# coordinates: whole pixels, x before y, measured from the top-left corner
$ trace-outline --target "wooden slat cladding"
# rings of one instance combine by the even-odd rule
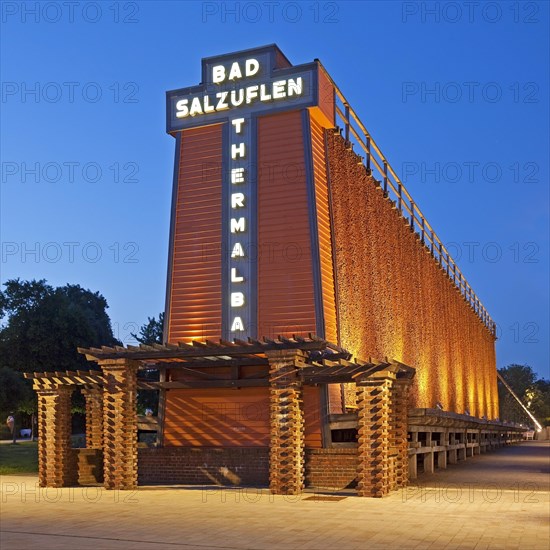
[[[221,293],[221,211],[222,193],[221,170],[222,146],[222,125],[213,125],[182,131],[175,223],[173,258],[168,338],[168,342],[189,341],[193,339],[219,338],[221,331],[222,298]]]
[[[335,125],[335,92],[334,87],[327,76],[325,72],[322,68],[319,68],[319,104],[318,109],[326,118],[326,120],[331,127]]]
[[[168,390],[164,434],[166,446],[227,446],[232,447],[269,446],[270,435],[269,414],[269,388],[242,388],[237,390],[233,389]],[[304,392],[305,444],[309,448],[318,448],[322,447],[321,438],[319,388],[305,387]]]
[[[331,231],[325,151],[324,130],[314,118],[310,117],[313,164],[317,219],[321,276],[322,298],[324,315],[325,331],[324,337],[329,341],[338,343],[337,321],[333,264]]]
[[[309,448],[322,448],[321,422],[321,415],[322,413],[320,397],[320,387],[308,386],[303,386],[304,425],[305,446]]]
[[[167,402],[165,424],[165,446],[228,446],[232,447],[249,446],[268,446],[270,438],[269,413],[269,388],[243,388],[238,390],[230,389],[171,390],[167,391]]]
[[[259,246],[258,269],[258,334],[262,336],[291,335],[295,333],[303,334],[316,331],[310,232],[302,119],[300,111],[258,118],[258,240]]]

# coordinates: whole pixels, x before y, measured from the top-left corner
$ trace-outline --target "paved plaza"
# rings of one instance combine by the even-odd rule
[[[200,487],[142,487],[137,491],[107,491],[98,487],[55,489],[37,489],[37,476],[2,476],[0,547],[4,550],[29,548],[52,549],[206,549],[369,549],[408,548],[455,549],[505,549],[548,550],[550,537],[550,442],[526,442],[472,458],[466,462],[431,475],[420,476],[410,487],[382,499],[359,498],[350,493],[333,494],[309,491],[298,497],[272,496],[265,489]]]

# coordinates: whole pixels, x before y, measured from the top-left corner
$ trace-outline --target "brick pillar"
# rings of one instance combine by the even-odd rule
[[[357,490],[359,496],[381,497],[387,494],[390,486],[389,473],[389,453],[391,390],[395,375],[388,372],[375,376],[357,386],[358,424],[358,455],[359,462],[357,474],[358,485]]]
[[[407,437],[408,433],[408,408],[410,379],[398,379],[394,381],[391,390],[391,402],[392,412],[391,416],[392,432],[392,445],[395,449],[396,456],[395,465],[395,478],[391,487],[396,489],[407,485],[409,476],[408,443]]]
[[[99,361],[105,380],[103,392],[103,436],[104,458],[104,485],[106,489],[115,489],[128,490],[137,488],[137,422],[136,407],[138,362],[122,359]]]
[[[71,450],[71,401],[72,387],[59,385],[46,388],[36,388],[38,397],[38,445],[39,483],[41,487],[64,487],[75,483],[76,469]]]
[[[297,375],[297,363],[304,354],[298,350],[266,351],[270,367],[270,489],[273,494],[290,495],[301,494],[305,483],[304,432],[304,420],[302,400],[302,385]]]
[[[85,398],[86,406],[86,448],[93,449],[103,449],[103,397],[101,388],[97,387],[82,388],[82,393]]]

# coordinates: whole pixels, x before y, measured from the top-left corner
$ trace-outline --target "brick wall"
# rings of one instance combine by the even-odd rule
[[[306,449],[306,486],[322,489],[340,489],[354,487],[356,486],[356,481],[358,461],[358,453],[357,448],[333,448],[331,449]]]
[[[138,448],[138,481],[139,485],[158,484],[210,484],[267,486],[269,479],[269,453],[267,447],[257,448],[166,447],[162,448]],[[306,486],[324,489],[339,489],[355,487],[358,456],[356,448],[344,449],[306,449]]]
[[[267,447],[248,448],[244,447],[227,447],[223,448],[203,447],[165,447],[161,448],[138,448],[138,483],[142,485],[153,484],[210,484],[233,485],[267,485],[269,480],[268,451]]]

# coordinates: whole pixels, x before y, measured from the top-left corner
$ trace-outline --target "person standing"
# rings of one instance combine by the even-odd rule
[[[6,424],[8,427],[12,435],[14,444],[16,441],[15,420],[14,414],[10,413],[6,420]]]

